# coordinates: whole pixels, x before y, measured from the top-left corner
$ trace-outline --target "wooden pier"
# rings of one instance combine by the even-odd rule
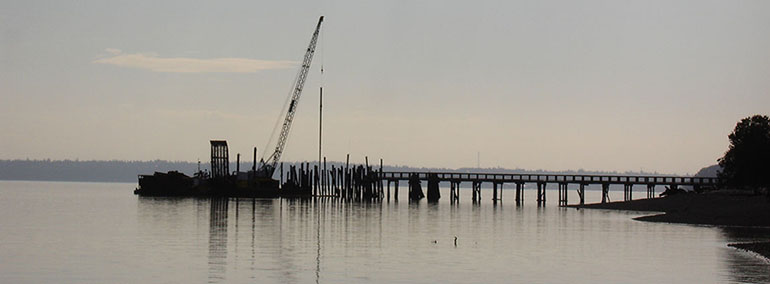
[[[423,182],[427,182],[427,198],[429,202],[436,202],[441,198],[439,188],[440,183],[449,184],[449,198],[452,203],[459,202],[461,185],[470,185],[472,202],[482,202],[482,184],[492,185],[492,202],[502,201],[505,187],[511,186],[516,204],[524,204],[524,190],[528,188],[536,190],[536,201],[538,205],[545,205],[547,197],[546,190],[549,186],[556,185],[558,190],[558,206],[567,206],[570,186],[577,191],[580,206],[586,203],[585,196],[586,186],[601,186],[601,203],[610,202],[610,186],[623,186],[624,201],[632,200],[634,187],[646,187],[646,198],[655,198],[656,187],[667,187],[673,191],[682,186],[692,186],[694,190],[718,187],[719,179],[712,177],[614,175],[550,174],[493,173],[425,172],[403,172],[383,171],[382,159],[377,167],[370,165],[367,157],[364,165],[350,165],[348,156],[345,164],[327,167],[325,159],[320,164],[312,166],[309,162],[289,167],[285,181],[281,164],[281,182],[283,188],[300,188],[317,197],[332,197],[355,201],[372,201],[391,200],[391,185],[393,185],[392,195],[395,200],[399,199],[399,184],[407,184],[409,200],[419,200],[426,197],[423,187]]]
[[[647,198],[654,198],[656,186],[665,186],[675,190],[682,186],[691,186],[697,191],[703,188],[718,186],[718,179],[710,177],[651,176],[595,175],[536,174],[522,174],[510,173],[504,174],[482,173],[430,172],[380,172],[379,179],[387,184],[387,198],[390,199],[390,184],[394,184],[394,197],[398,199],[399,182],[408,181],[411,198],[411,191],[420,190],[419,185],[421,181],[427,181],[430,189],[431,183],[446,182],[450,184],[450,199],[453,203],[459,201],[459,192],[461,183],[471,183],[472,199],[475,203],[481,201],[481,187],[482,183],[492,184],[492,200],[496,202],[502,200],[503,187],[507,184],[515,188],[515,200],[517,204],[523,203],[525,184],[535,184],[537,192],[537,204],[546,204],[546,189],[548,185],[554,184],[558,185],[558,195],[559,206],[566,206],[568,202],[568,188],[570,184],[578,186],[577,191],[580,206],[585,204],[585,188],[589,185],[600,185],[602,192],[602,203],[610,202],[609,195],[610,185],[622,185],[624,189],[624,201],[633,200],[633,186],[644,186],[647,190]]]

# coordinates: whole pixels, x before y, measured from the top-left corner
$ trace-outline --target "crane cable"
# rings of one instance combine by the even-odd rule
[[[288,94],[281,109],[281,111],[277,117],[272,131],[266,144],[261,157],[261,160],[267,162],[269,155],[273,154],[274,147],[270,147],[273,143],[276,133],[278,132],[279,126],[283,126],[282,125],[285,115],[288,111],[288,106],[291,99],[293,95],[294,84],[298,79],[301,73],[301,67],[290,84]]]
[[[308,54],[310,54],[310,60],[312,60],[312,53],[310,53],[310,45],[307,51],[303,57],[302,65],[299,69],[293,81],[287,97],[281,112],[277,119],[267,144],[266,149],[263,153],[262,158],[262,164],[260,168],[271,162],[270,161],[274,156],[276,154],[281,155],[277,149],[279,143],[281,143],[281,138],[277,139],[275,147],[270,147],[280,125],[283,127],[286,122],[286,118],[280,119],[291,112],[293,107],[295,112],[298,106],[293,98],[295,95],[298,80],[303,73],[303,68],[306,72],[308,70],[303,67]],[[317,37],[320,36],[320,26],[323,19],[322,15],[314,32],[314,37],[317,41]],[[316,45],[311,37],[312,48],[314,53]],[[270,152],[270,149],[274,149],[274,151]],[[310,62],[308,62],[308,67],[310,66]],[[282,148],[286,145],[282,145],[281,148]],[[308,75],[305,73],[305,77]],[[285,144],[285,138],[284,141]]]

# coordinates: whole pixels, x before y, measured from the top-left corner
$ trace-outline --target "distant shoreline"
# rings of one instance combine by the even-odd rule
[[[614,202],[567,206],[575,208],[619,210],[650,212],[663,212],[663,214],[656,214],[634,218],[634,220],[652,222],[717,226],[732,227],[754,227],[759,228],[770,227],[770,202],[766,196],[760,196],[740,194],[733,192],[715,192],[704,194],[682,194],[659,198]],[[729,244],[730,247],[751,251],[756,253],[770,260],[770,241],[760,242]]]
[[[155,160],[151,161],[92,160],[6,160],[0,159],[0,180],[55,181],[110,182],[136,182],[138,175],[146,174],[150,175],[156,172],[178,171],[190,176],[199,170],[210,170],[210,164],[203,160],[199,166],[196,162]],[[544,170],[510,169],[496,167],[492,168],[459,168],[455,169],[418,167],[403,165],[385,165],[383,167],[385,171],[416,171],[494,173],[556,174],[588,174],[611,175],[617,174],[653,176],[664,176],[669,175],[655,172],[620,172],[573,170],[554,171]],[[293,162],[284,162],[287,170],[291,165],[309,163],[314,165],[315,161],[295,161]],[[253,165],[253,161],[241,161],[241,170],[249,170]],[[344,167],[345,163],[337,161],[328,161],[327,166]],[[229,166],[232,171],[238,168],[237,162],[231,161]],[[352,161],[351,165],[358,164]]]
[[[83,180],[45,180],[37,179],[39,180],[17,179],[0,179],[0,182],[18,182],[41,183],[106,183],[129,184],[137,184],[137,181],[105,181]]]

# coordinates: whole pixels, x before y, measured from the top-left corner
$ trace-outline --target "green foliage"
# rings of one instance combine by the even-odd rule
[[[722,170],[719,174],[720,179],[728,186],[739,188],[748,189],[770,188],[770,120],[768,116],[758,115],[745,118],[738,122],[732,133],[728,137],[730,141],[730,147],[723,157],[718,160]]]

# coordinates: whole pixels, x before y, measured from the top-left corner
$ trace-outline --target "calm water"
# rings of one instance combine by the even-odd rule
[[[470,190],[464,190],[460,205],[453,205],[445,198],[437,204],[400,202],[365,204],[330,201],[311,202],[242,199],[218,200],[203,199],[141,198],[131,194],[135,184],[28,182],[0,181],[0,283],[123,283],[127,282],[174,283],[226,282],[337,283],[343,282],[408,283],[597,283],[770,283],[770,264],[751,254],[726,247],[727,242],[770,239],[770,231],[637,222],[630,219],[644,213],[565,209],[556,207],[556,191],[549,192],[550,203],[544,208],[536,207],[533,191],[527,192],[526,205],[518,208],[507,190],[504,202],[495,206],[490,200],[491,192],[485,190],[482,205],[470,203]],[[587,192],[589,201],[599,200],[599,192]],[[617,200],[622,191],[613,193]]]

